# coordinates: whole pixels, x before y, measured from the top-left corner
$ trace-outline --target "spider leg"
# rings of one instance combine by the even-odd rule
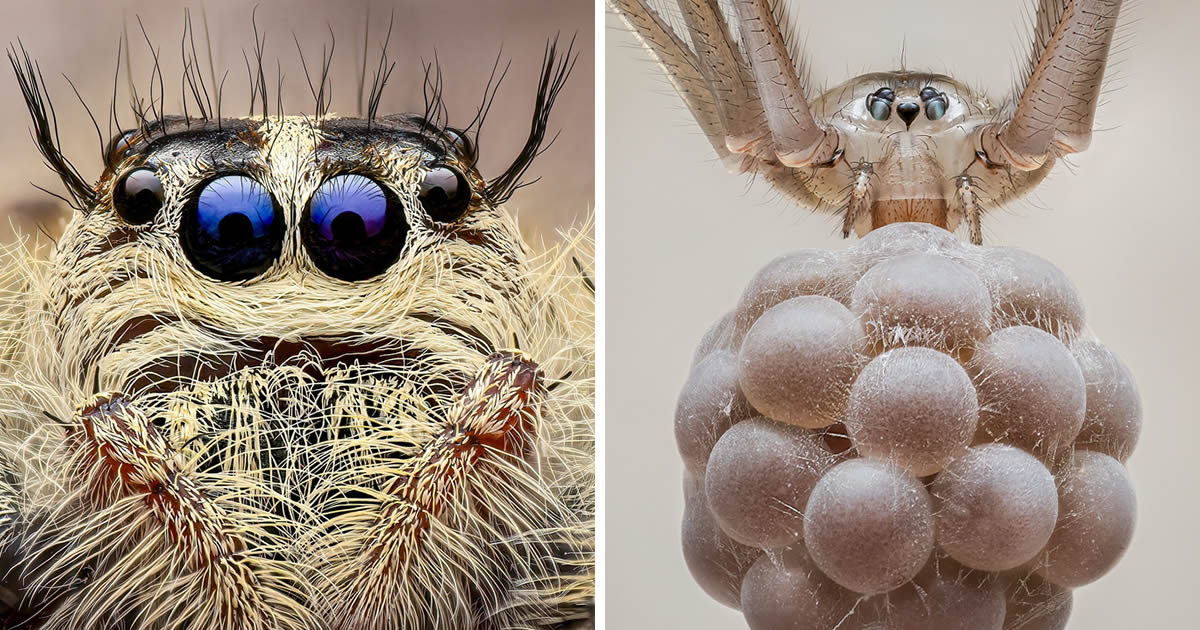
[[[725,145],[732,153],[758,155],[772,159],[765,122],[765,115],[750,71],[740,54],[716,0],[680,0],[679,4],[690,34],[700,70],[712,94],[725,134]]]
[[[734,4],[740,21],[739,27],[755,79],[769,131],[774,152],[783,165],[796,168],[829,165],[839,157],[840,136],[836,130],[818,125],[808,106],[804,89],[779,28],[769,0],[735,0]]]
[[[499,480],[530,455],[538,410],[547,392],[542,373],[535,362],[516,352],[493,353],[459,395],[438,435],[391,481],[360,545],[338,580],[342,598],[332,618],[339,630],[422,627],[441,629],[478,625],[480,612],[465,609],[470,603],[463,593],[495,586],[486,582],[497,570],[484,558],[465,556],[456,541],[468,535],[502,539],[521,534],[501,525],[479,525],[480,521],[500,520],[514,512],[513,489]]]
[[[698,58],[661,15],[648,5],[647,0],[610,0],[624,20],[662,67],[665,74],[706,136],[722,162],[729,164],[731,154],[726,144],[726,131],[713,94],[701,71]]]
[[[1113,35],[1121,6],[1121,0],[1039,0],[1034,36],[1034,46],[1028,77],[1011,120],[982,127],[977,143],[992,163],[1013,167],[1024,171],[1035,170],[1049,158],[1085,150],[1090,145],[1095,114]]]
[[[81,623],[117,624],[129,622],[123,617],[135,602],[151,610],[139,616],[138,623],[153,626],[167,618],[183,627],[222,627],[252,629],[311,627],[301,606],[277,589],[278,585],[251,549],[245,533],[254,529],[228,511],[185,467],[184,460],[137,405],[120,394],[100,394],[80,407],[66,439],[74,454],[67,471],[81,488],[75,497],[83,506],[81,529],[61,528],[60,534],[76,544],[49,564],[47,574],[58,575],[82,567],[97,566],[95,577],[56,611],[47,628],[76,627]]]

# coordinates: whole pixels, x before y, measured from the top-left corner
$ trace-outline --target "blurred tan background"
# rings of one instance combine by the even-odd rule
[[[1195,596],[1200,560],[1200,460],[1195,455],[1200,436],[1196,407],[1200,337],[1197,326],[1200,214],[1196,204],[1200,145],[1200,52],[1196,40],[1200,4],[1183,0],[1146,2],[1123,16],[1130,41],[1116,57],[1116,78],[1099,114],[1100,127],[1090,150],[1072,159],[1074,170],[1060,163],[1032,200],[985,217],[985,243],[1017,246],[1050,259],[1074,281],[1085,304],[1092,330],[1124,359],[1139,382],[1144,406],[1144,430],[1130,464],[1139,502],[1139,523],[1132,546],[1121,563],[1101,581],[1077,590],[1070,630],[1184,629],[1200,627]],[[726,174],[671,87],[615,16],[610,14],[606,54],[607,258],[607,616],[609,628],[744,629],[740,614],[709,599],[689,577],[679,546],[682,468],[673,441],[673,409],[694,348],[706,328],[733,305],[754,272],[779,254],[805,247],[844,248],[839,219],[797,208],[769,193],[766,186]],[[946,72],[1003,98],[1025,53],[1026,1],[910,0],[903,2],[826,2],[791,0],[791,11],[812,60],[815,84],[832,85],[865,71],[897,68],[903,45],[909,67]]]
[[[332,112],[355,116],[366,20],[369,8],[368,86],[391,15],[396,16],[388,55],[396,63],[379,112],[424,112],[422,59],[432,60],[435,50],[443,71],[451,124],[464,125],[473,118],[494,60],[503,47],[502,61],[513,61],[481,138],[481,171],[486,178],[499,174],[519,151],[528,130],[544,45],[559,32],[564,46],[575,34],[578,62],[555,107],[549,129],[562,132],[554,146],[534,164],[528,176],[542,181],[517,193],[507,207],[518,216],[526,237],[555,239],[555,231],[581,221],[592,209],[594,197],[594,3],[590,0],[508,0],[499,3],[470,0],[261,0],[251,3],[226,1],[128,0],[97,2],[54,0],[35,2],[4,0],[0,2],[0,42],[22,41],[45,74],[58,115],[65,151],[89,180],[100,174],[99,147],[92,124],[62,74],[71,78],[107,133],[106,111],[111,98],[118,40],[125,24],[132,39],[133,77],[141,97],[146,98],[153,61],[136,22],[140,18],[159,53],[165,77],[167,113],[180,114],[181,41],[185,6],[191,9],[199,56],[205,59],[203,14],[207,14],[218,81],[228,68],[222,107],[224,115],[247,115],[249,87],[242,51],[250,55],[254,45],[250,11],[256,6],[258,30],[266,35],[266,59],[272,114],[275,108],[276,58],[284,76],[283,102],[286,113],[313,113],[313,103],[292,35],[299,39],[310,73],[319,71],[322,49],[329,41],[329,27],[336,36]],[[29,136],[29,119],[15,81],[7,69],[0,103],[0,138],[0,213],[44,211],[48,196],[31,187],[30,181],[59,193],[58,179],[43,166]],[[124,70],[118,84],[123,99],[127,94]],[[134,119],[126,108],[119,111],[127,126]]]

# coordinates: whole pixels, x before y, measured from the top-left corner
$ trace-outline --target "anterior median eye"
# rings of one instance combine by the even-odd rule
[[[337,278],[350,281],[362,280],[377,275],[389,267],[399,258],[406,241],[408,225],[402,204],[377,182],[366,176],[355,174],[344,174],[327,179],[312,196],[303,225],[303,241],[317,267],[325,273]]]
[[[136,225],[147,223],[154,218],[163,205],[164,194],[161,182],[154,170],[147,168],[137,168],[123,175],[117,182],[113,190],[113,209],[120,218],[128,223]]]
[[[266,189],[254,179],[241,175],[225,175],[212,180],[205,184],[196,199],[185,208],[181,223],[181,237],[185,253],[196,268],[208,276],[222,280],[240,280],[253,277],[265,271],[282,251],[284,220],[282,212]]]

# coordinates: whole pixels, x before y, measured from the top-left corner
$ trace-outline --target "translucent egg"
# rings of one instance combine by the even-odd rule
[[[820,628],[835,628],[846,619],[858,596],[833,583],[814,567],[801,547],[761,556],[746,574],[741,591],[742,610],[750,630],[812,630]],[[856,627],[852,622],[849,627]]]
[[[693,370],[677,402],[675,417],[675,437],[680,454],[688,470],[699,473],[703,472],[711,450],[721,436],[734,424],[753,415],[753,410],[740,390],[735,354],[728,351],[718,351],[706,358]]]
[[[732,336],[735,312],[729,311],[711,327],[706,331],[694,353],[692,363],[693,369],[716,350],[729,350],[732,346]]]
[[[930,562],[912,581],[887,594],[880,615],[886,630],[1001,630],[1005,619],[1006,605],[1003,588],[995,576],[961,567],[948,559]]]
[[[765,548],[779,548],[793,543],[802,536],[804,509],[811,491],[823,473],[836,462],[836,457],[826,447],[820,434],[763,418],[755,418],[739,423],[724,434],[713,450],[706,469],[706,490],[709,506],[721,527],[729,536],[745,544]]]
[[[1044,552],[1038,556],[1037,573],[1049,581],[1067,587],[1075,587],[1090,583],[1104,575],[1116,564],[1130,544],[1136,520],[1136,501],[1133,488],[1127,472],[1120,462],[1102,453],[1076,450],[1067,468],[1059,474],[1059,516],[1057,525]]]
[[[962,242],[954,234],[930,224],[917,222],[893,223],[872,231],[851,245],[846,254],[846,259],[855,279],[859,278],[871,268],[881,262],[901,255],[917,253],[936,254],[958,259],[975,248]]]
[[[964,453],[975,432],[979,410],[975,389],[965,369],[950,356],[928,348],[912,347],[888,351],[873,359],[862,371],[852,386],[845,423],[853,443],[861,454],[892,461],[916,475],[924,476],[938,472],[953,458]]]
[[[1082,374],[1070,352],[1058,339],[1042,330],[1027,326],[1015,326],[994,332],[978,346],[968,366],[976,385],[980,405],[979,434],[981,439],[1014,444],[1041,454],[1051,454],[1073,441],[1083,423],[1086,399],[1086,390]]]
[[[926,563],[934,546],[934,524],[929,496],[920,481],[890,463],[864,458],[849,460],[837,465],[822,477],[812,492],[805,512],[804,541],[815,564],[832,580],[856,593],[870,594],[886,592],[912,579]]]
[[[968,567],[992,571],[1008,570],[1026,563],[1044,548],[1054,529],[1058,516],[1058,495],[1053,476],[1038,459],[1016,447],[1000,444],[983,444],[951,462],[929,487],[935,501],[938,545],[951,556]]]
[[[1062,271],[1048,261],[1036,255],[1019,249],[1003,247],[987,247],[980,250],[983,254],[975,268],[989,289],[994,307],[994,323],[997,328],[1010,326],[1027,325],[1037,327],[1064,339],[1083,329],[1084,308],[1074,286]]]
[[[693,578],[710,597],[729,607],[740,608],[742,577],[762,552],[762,550],[739,543],[728,537],[717,524],[704,500],[702,492],[685,504],[681,535],[684,559]]]
[[[739,372],[742,389],[753,407],[769,418],[808,428],[824,427],[839,421],[844,413],[851,382],[859,367],[865,346],[863,333],[858,321],[845,306],[830,298],[819,296],[804,296],[787,300],[767,310],[754,324],[745,337],[739,353]]]
[[[1122,462],[1126,461],[1136,445],[1142,423],[1142,411],[1140,399],[1133,379],[1127,368],[1111,350],[1094,340],[1079,340],[1072,345],[1071,350],[1082,372],[1086,386],[1086,409],[1084,422],[1075,442],[1076,447],[1101,452],[1111,456]]]
[[[1023,579],[1015,580],[1006,590],[1007,603],[1005,620],[1003,630],[1065,630],[1073,603],[1073,595],[1070,589],[1047,582],[1035,575]]]
[[[854,288],[851,299],[851,310],[860,317],[871,341],[885,348],[912,345],[928,346],[952,353],[987,335],[990,328],[992,304],[984,284],[975,273],[955,260],[933,254],[919,253],[897,256],[876,264],[862,278]]]
[[[849,303],[850,280],[845,274],[840,256],[827,250],[805,249],[775,259],[757,273],[743,292],[735,312],[734,340],[739,343],[746,333],[766,310],[788,299],[808,295],[824,295],[845,304]]]

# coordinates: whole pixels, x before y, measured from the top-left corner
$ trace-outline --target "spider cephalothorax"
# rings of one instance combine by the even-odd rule
[[[760,173],[776,188],[808,206],[829,208],[843,215],[843,234],[864,233],[892,222],[922,221],[953,229],[964,219],[972,242],[982,243],[981,213],[1029,191],[1046,177],[1057,157],[1084,150],[1089,145],[1104,72],[1121,4],[1120,0],[1039,0],[1028,71],[1011,107],[993,108],[987,97],[945,76],[904,71],[864,74],[814,97],[807,84],[806,61],[791,52],[785,38],[789,33],[781,3],[770,0],[734,0],[728,15],[717,0],[678,0],[685,32],[677,32],[648,0],[612,0],[618,10],[659,61],[722,160],[734,172]]]
[[[591,310],[589,288],[562,251],[534,260],[501,206],[542,143],[548,111],[570,68],[549,49],[527,148],[506,173],[489,181],[479,173],[471,135],[417,115],[340,117],[321,110],[314,116],[152,118],[108,143],[104,173],[94,187],[84,184],[58,151],[37,73],[27,58],[13,57],[43,151],[81,207],[49,261],[17,267],[16,292],[7,295],[6,366],[0,382],[4,485],[0,490],[0,529],[10,618],[46,628],[496,628],[552,628],[587,616],[591,605],[592,491]]]

